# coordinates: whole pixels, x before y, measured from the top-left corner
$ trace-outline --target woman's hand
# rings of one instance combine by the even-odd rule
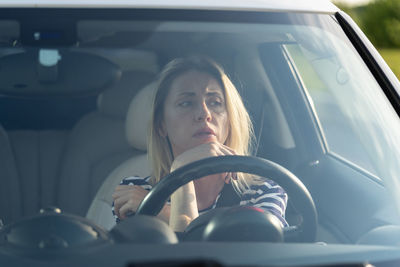
[[[225,145],[221,144],[217,142],[211,142],[209,143],[205,143],[188,150],[181,154],[173,161],[170,172],[171,172],[183,166],[188,164],[208,157],[230,155],[236,155],[235,151],[229,147]],[[220,174],[212,175],[214,178],[219,177],[223,179],[225,183],[229,183],[231,178],[236,179],[236,173],[222,173]],[[198,183],[198,179],[196,183]]]
[[[144,189],[140,186],[132,185],[120,185],[116,187],[116,188],[112,196],[114,203],[114,211],[117,216],[121,219],[125,219],[127,215],[132,212],[136,212],[137,209],[144,198],[148,193],[148,191]]]
[[[200,160],[208,157],[228,155],[236,155],[235,151],[225,145],[221,144],[217,142],[212,142],[208,143],[202,144],[188,150],[176,157],[172,164],[171,168],[171,172],[179,168],[192,162]]]
[[[121,220],[126,218],[129,213],[136,212],[140,204],[145,197],[149,192],[140,186],[132,185],[120,185],[116,187],[116,188],[112,196],[114,203],[114,212]],[[170,209],[170,205],[166,204],[160,212],[157,217],[161,219],[167,223],[169,222]]]

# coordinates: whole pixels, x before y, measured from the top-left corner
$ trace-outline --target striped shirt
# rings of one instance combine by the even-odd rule
[[[251,206],[263,209],[271,213],[276,216],[284,227],[288,226],[285,217],[285,213],[288,197],[283,188],[273,181],[266,178],[263,183],[259,184],[251,185],[250,188],[241,193],[239,205],[242,206]],[[133,185],[140,186],[149,191],[153,188],[149,183],[150,176],[145,178],[137,176],[133,176],[125,178],[121,181],[120,185]],[[215,203],[208,208],[199,211],[199,215],[217,207],[221,196],[221,192],[217,197]],[[120,220],[114,212],[114,204],[113,202],[112,209],[113,216],[118,224]]]

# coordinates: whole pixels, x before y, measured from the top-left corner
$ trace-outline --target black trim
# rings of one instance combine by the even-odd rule
[[[316,139],[314,139],[319,141],[319,146],[320,150],[316,150],[314,157],[319,157],[320,154],[325,154],[329,151],[327,142],[321,125],[318,118],[317,113],[314,108],[310,103],[310,97],[306,87],[300,75],[296,65],[290,54],[289,54],[286,47],[282,46],[282,52],[287,60],[290,69],[296,82],[297,86],[301,92],[302,98],[306,107],[307,113],[310,117],[310,126],[312,125],[312,127],[306,127],[305,129],[311,129],[305,135],[309,137],[311,133],[315,134]],[[316,131],[311,131],[312,128]]]
[[[357,51],[360,55],[368,67],[374,77],[382,89],[388,99],[400,117],[400,98],[399,94],[400,90],[400,85],[394,75],[387,66],[385,66],[378,52],[374,48],[365,35],[363,35],[361,31],[355,31],[359,28],[356,24],[348,15],[341,11],[340,11],[335,14],[335,17],[346,35],[352,43]],[[393,83],[397,83],[396,85]]]
[[[340,155],[339,154],[332,151],[329,151],[326,155],[340,162],[350,168],[359,173],[365,177],[378,184],[383,187],[384,187],[384,183],[383,182],[380,178],[362,167]]]
[[[264,22],[279,24],[307,24],[309,20],[303,18],[306,16],[312,17],[319,16],[327,16],[323,14],[292,12],[286,12],[242,11],[208,10],[172,9],[134,8],[111,8],[107,9],[101,8],[12,8],[0,8],[0,19],[15,19],[32,23],[32,16],[36,17],[41,22],[49,21],[48,19],[54,18],[55,21],[59,21],[65,23],[82,19],[89,20],[93,19],[112,20],[123,20],[127,19],[132,20],[162,20],[185,21],[195,21],[234,22],[250,22],[254,23],[259,22],[266,23]]]
[[[296,146],[296,153],[301,160],[300,165],[313,160],[325,152],[324,146],[319,134],[319,130],[316,126],[308,101],[299,82],[297,74],[293,72],[292,63],[287,60],[285,52],[281,45],[276,43],[263,44],[258,47],[259,52],[262,63],[281,105],[289,108],[283,109],[286,118]],[[283,77],[280,73],[290,73],[293,74]],[[269,51],[268,55],[265,51]]]

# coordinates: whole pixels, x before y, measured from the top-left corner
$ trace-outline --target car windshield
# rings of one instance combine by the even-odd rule
[[[148,159],[149,123],[152,111],[152,100],[166,64],[177,58],[208,57],[221,66],[240,94],[254,128],[253,146],[249,154],[278,164],[292,173],[302,182],[314,201],[317,219],[315,238],[300,240],[306,243],[354,245],[358,246],[397,245],[399,233],[400,185],[400,119],[385,93],[333,14],[269,12],[150,10],[83,10],[72,10],[52,13],[48,10],[24,13],[20,11],[0,17],[0,167],[2,183],[0,198],[0,218],[5,227],[37,214],[39,210],[57,206],[64,213],[85,217],[108,231],[115,226],[112,195],[115,188],[124,178],[135,176],[143,177],[152,176],[152,159]],[[307,214],[302,214],[302,204],[285,182],[281,184],[272,173],[266,178],[277,182],[289,195],[284,217],[288,224],[287,229],[308,221]],[[289,257],[284,263],[293,264]]]

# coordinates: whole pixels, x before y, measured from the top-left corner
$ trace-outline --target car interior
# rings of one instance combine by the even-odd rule
[[[313,197],[318,213],[317,241],[329,243],[379,242],[367,234],[383,226],[391,226],[397,220],[391,212],[383,183],[362,168],[330,152],[324,141],[324,135],[301,78],[284,46],[298,42],[290,33],[267,29],[268,34],[260,36],[248,32],[236,33],[242,26],[221,23],[221,28],[212,29],[204,22],[195,22],[189,29],[185,23],[175,21],[164,23],[152,21],[119,21],[77,20],[75,31],[80,44],[68,45],[69,37],[60,44],[50,42],[58,34],[52,29],[40,32],[33,26],[40,26],[40,21],[31,27],[19,29],[19,21],[0,21],[0,36],[4,43],[0,50],[0,166],[2,181],[0,189],[0,217],[5,225],[39,213],[40,208],[57,207],[64,212],[86,217],[109,230],[115,225],[111,212],[111,192],[123,178],[133,175],[146,176],[151,173],[146,152],[147,127],[151,109],[151,102],[160,70],[171,59],[199,54],[209,56],[221,64],[238,89],[253,121],[256,140],[253,155],[276,162],[295,174],[305,185]],[[301,220],[289,196],[289,205],[286,215],[290,224],[297,225]],[[36,32],[50,38],[38,44],[22,34]],[[17,44],[10,42],[22,40]]]

